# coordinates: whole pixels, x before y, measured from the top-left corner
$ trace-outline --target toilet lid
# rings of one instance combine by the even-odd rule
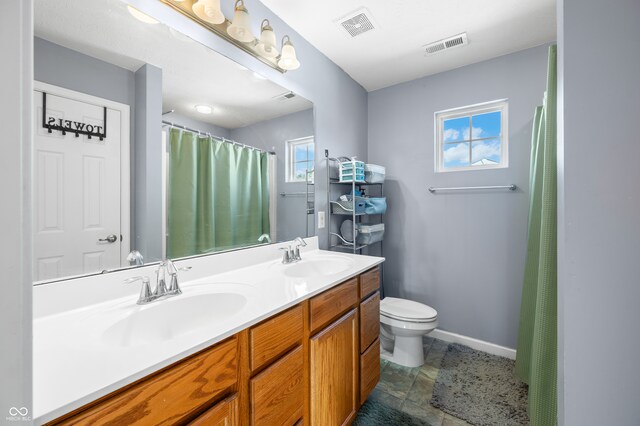
[[[387,297],[381,300],[380,307],[381,314],[390,318],[414,321],[418,320],[425,321],[434,321],[437,317],[437,311],[428,305],[409,300],[390,297]]]

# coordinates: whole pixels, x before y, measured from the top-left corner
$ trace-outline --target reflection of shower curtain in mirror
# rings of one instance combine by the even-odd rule
[[[242,147],[173,127],[170,132],[168,183],[168,232],[167,257],[175,258],[257,244],[261,234],[270,234],[269,209],[268,154],[257,150]]]

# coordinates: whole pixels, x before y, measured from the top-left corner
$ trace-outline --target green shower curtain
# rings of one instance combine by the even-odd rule
[[[542,107],[538,107],[535,112],[531,154],[530,183],[530,200],[527,255],[521,305],[519,332],[516,362],[516,374],[529,385],[529,410],[530,424],[534,426],[552,426],[557,424],[557,215],[557,178],[556,143],[557,136],[556,123],[556,55],[557,49],[555,45],[549,48],[547,86]]]
[[[171,258],[224,250],[244,246],[258,244],[258,238],[263,234],[269,234],[269,207],[268,154],[257,150],[238,146],[210,137],[175,128],[170,128],[170,142],[168,176],[168,229],[167,256]]]

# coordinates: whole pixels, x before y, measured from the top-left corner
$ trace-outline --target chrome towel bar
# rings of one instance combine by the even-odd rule
[[[435,193],[437,191],[452,191],[475,190],[486,190],[503,189],[507,189],[511,191],[515,191],[518,187],[514,184],[509,185],[497,186],[487,186],[465,187],[447,187],[443,188],[429,187],[428,189],[431,193]]]

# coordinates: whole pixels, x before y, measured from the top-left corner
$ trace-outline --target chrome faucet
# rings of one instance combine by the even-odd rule
[[[295,262],[302,260],[300,253],[300,247],[304,247],[308,244],[300,237],[296,237],[291,243],[288,247],[282,247],[278,250],[284,250],[282,262],[283,264],[287,264]]]
[[[125,283],[130,283],[138,281],[142,281],[142,286],[139,298],[137,304],[142,305],[147,304],[164,297],[176,296],[182,293],[178,281],[178,270],[172,261],[168,259],[161,262],[156,272],[157,281],[154,290],[151,289],[150,281],[147,276],[139,276],[131,278],[125,280]],[[169,274],[169,286],[166,285],[166,275]],[[190,270],[192,267],[184,267],[179,270]]]
[[[293,241],[294,246],[293,259],[294,261],[298,261],[302,260],[300,253],[300,247],[304,247],[308,244],[300,237],[296,237]]]

